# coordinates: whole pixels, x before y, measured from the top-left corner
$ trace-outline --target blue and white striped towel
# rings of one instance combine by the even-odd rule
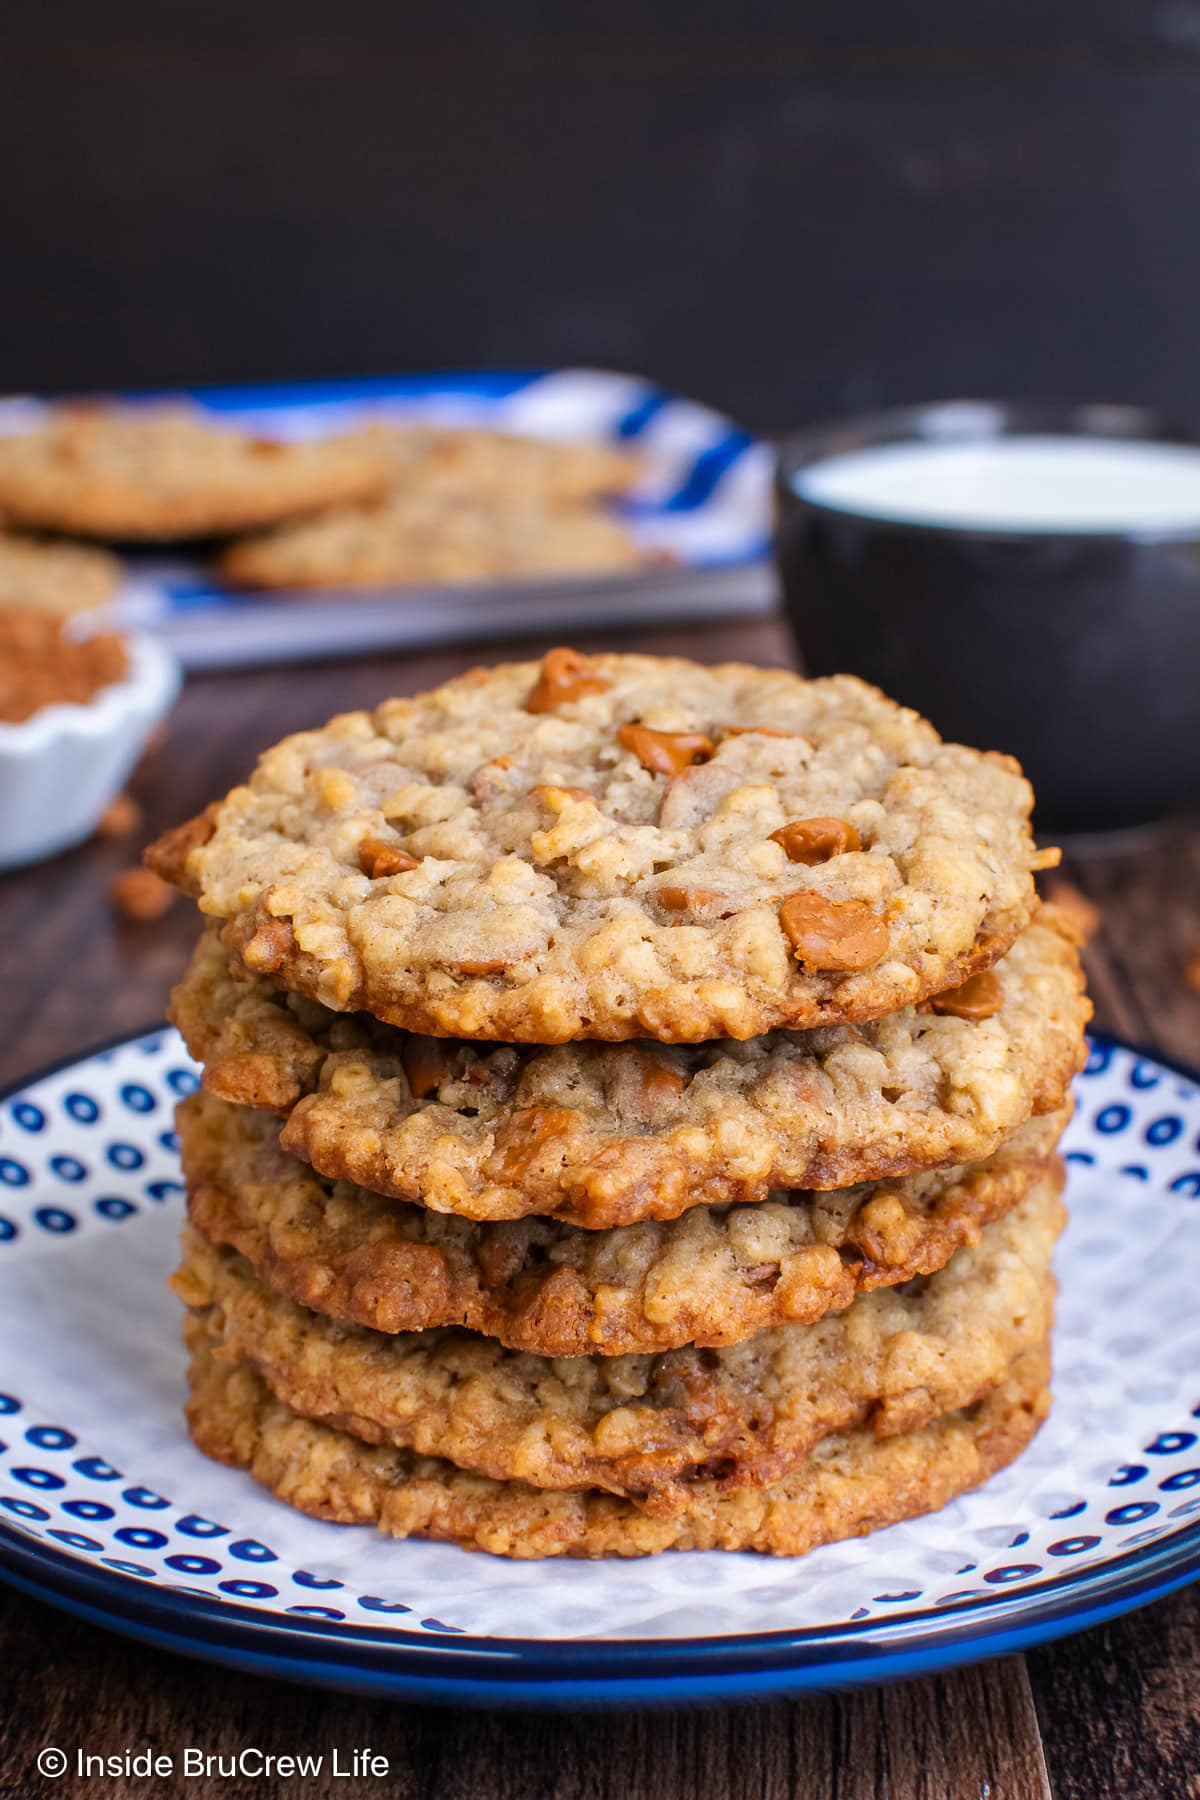
[[[381,420],[481,427],[550,439],[628,443],[644,458],[644,476],[621,506],[626,523],[640,544],[670,553],[673,565],[628,576],[492,583],[437,589],[434,608],[427,587],[373,593],[244,595],[219,587],[202,562],[142,554],[130,560],[130,580],[117,605],[122,621],[155,631],[192,667],[223,667],[554,630],[702,619],[724,613],[764,612],[773,604],[773,586],[766,563],[770,534],[770,450],[706,405],[670,396],[641,378],[601,371],[568,370],[538,373],[492,372],[201,389],[187,396],[200,406],[261,435],[298,440]],[[46,403],[23,398],[0,402],[0,431],[26,429],[40,418]]]

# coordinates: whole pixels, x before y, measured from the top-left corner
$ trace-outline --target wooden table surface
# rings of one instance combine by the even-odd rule
[[[803,1702],[666,1714],[562,1717],[455,1712],[350,1698],[237,1675],[141,1647],[0,1588],[0,1800],[178,1794],[281,1796],[437,1796],[439,1800],[643,1800],[707,1800],[733,1795],[880,1800],[1191,1800],[1200,1794],[1200,1586],[1109,1625],[1027,1655],[908,1685]],[[136,840],[95,844],[0,882],[4,985],[0,1085],[112,1035],[156,1021],[196,931],[195,911],[181,901],[154,925],[118,924],[105,901],[110,877],[133,861],[146,836],[187,815],[244,774],[257,752],[282,734],[344,709],[429,685],[474,662],[512,652],[482,644],[462,651],[206,678],[189,682],[165,743],[136,780],[147,828]],[[1200,944],[1200,830],[1183,827],[1136,853],[1075,861],[1070,874],[1102,909],[1103,926],[1088,958],[1099,1023],[1187,1061],[1200,1062],[1200,997],[1182,981],[1183,959]],[[40,1747],[84,1745],[96,1755],[140,1747],[330,1753],[367,1745],[389,1757],[389,1778],[195,1782],[185,1787],[122,1778],[55,1782],[35,1770]],[[783,628],[766,621],[623,637],[624,646],[781,663],[791,656]]]

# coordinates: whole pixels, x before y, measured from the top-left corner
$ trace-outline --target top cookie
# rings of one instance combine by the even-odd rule
[[[394,457],[383,434],[366,432],[302,443],[287,443],[255,437],[221,425],[194,408],[174,406],[61,408],[51,413],[45,425],[35,432],[0,436],[0,516],[10,523],[86,536],[124,540],[162,540],[227,533],[270,524],[338,502],[371,498],[383,492],[393,473]]]
[[[688,1042],[881,1016],[962,981],[998,958],[1035,909],[1029,787],[1012,759],[945,744],[927,722],[851,676],[807,681],[788,671],[628,655],[581,656],[560,649],[542,661],[473,671],[422,697],[392,701],[287,739],[263,756],[249,783],[152,847],[151,866],[197,896],[245,967],[339,1011],[356,1010],[425,1033],[553,1044],[583,1038]]]

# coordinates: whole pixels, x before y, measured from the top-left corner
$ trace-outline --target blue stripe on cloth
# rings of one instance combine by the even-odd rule
[[[622,498],[617,509],[628,518],[659,519],[665,515],[701,511],[711,503],[715,491],[725,476],[745,455],[756,447],[756,439],[738,428],[730,431],[716,442],[698,453],[687,467],[679,487],[662,498],[640,499],[635,496]]]
[[[706,504],[724,475],[756,442],[749,434],[739,429],[729,433],[698,455],[680,488],[655,510],[669,512],[694,511]]]
[[[166,597],[172,613],[207,608],[214,605],[235,604],[239,599],[249,597],[237,595],[202,581],[191,582],[163,582],[161,590]]]
[[[166,390],[137,390],[123,394],[124,398],[142,400],[176,397],[183,392],[215,411],[233,411],[271,408],[290,409],[314,405],[394,398],[404,400],[438,394],[493,400],[505,399],[543,378],[544,370],[504,371],[330,379],[321,381],[265,383]]]
[[[614,436],[622,440],[631,440],[639,437],[658,414],[670,404],[669,397],[661,391],[652,390],[618,420],[613,427]]]

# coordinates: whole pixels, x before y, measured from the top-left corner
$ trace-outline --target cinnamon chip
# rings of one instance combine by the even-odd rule
[[[656,897],[666,910],[675,912],[712,913],[721,906],[729,904],[729,895],[710,889],[665,885],[656,889]]]
[[[650,1115],[656,1106],[665,1104],[681,1095],[686,1085],[684,1075],[661,1058],[651,1053],[645,1053],[639,1056],[637,1064],[637,1080],[640,1101]]]
[[[221,932],[222,940],[241,961],[246,969],[256,974],[270,974],[280,969],[294,949],[295,943],[292,921],[289,917],[272,914],[269,909],[269,902],[274,892],[274,887],[265,890],[249,915],[229,922]]]
[[[360,870],[371,879],[381,879],[415,869],[419,866],[419,860],[388,841],[369,835],[360,840],[358,855]]]
[[[930,1010],[937,1014],[953,1016],[970,1021],[981,1021],[994,1015],[1003,1004],[1003,989],[998,977],[993,970],[985,970],[977,973],[959,986],[931,997],[928,1003]]]
[[[1184,978],[1188,985],[1200,993],[1200,948],[1198,948],[1187,959],[1184,966]]]
[[[548,652],[543,659],[539,676],[525,703],[525,710],[534,714],[549,712],[566,703],[588,694],[608,690],[610,682],[591,672],[591,664],[581,654],[569,648],[559,647]]]
[[[575,801],[598,804],[595,794],[589,790],[578,786],[566,786],[555,784],[540,784],[530,790],[531,797],[546,800],[554,796],[566,796]]]
[[[865,902],[854,900],[834,902],[815,892],[806,891],[791,896],[781,904],[778,917],[782,928],[795,950],[797,958],[808,970],[853,971],[875,966],[885,956],[888,946],[888,934],[884,923]]]
[[[140,829],[143,821],[143,810],[139,803],[126,793],[120,793],[112,800],[101,816],[96,828],[97,835],[103,838],[120,838],[132,835]]]
[[[642,765],[652,773],[673,777],[678,775],[698,761],[703,761],[712,755],[715,747],[712,739],[705,734],[697,732],[663,732],[638,724],[627,724],[620,727],[617,734],[619,743],[634,754]]]
[[[417,1099],[424,1099],[437,1090],[451,1072],[452,1062],[448,1046],[445,1040],[413,1033],[405,1039],[401,1051],[401,1061],[413,1096]]]
[[[576,1115],[566,1108],[543,1108],[535,1106],[518,1110],[497,1130],[495,1155],[492,1159],[492,1172],[497,1180],[519,1184],[526,1178],[544,1152],[576,1127]]]
[[[828,860],[837,855],[860,850],[861,840],[855,828],[846,821],[831,817],[817,817],[793,821],[768,834],[772,840],[781,845],[790,861],[812,866]]]
[[[110,884],[109,895],[113,907],[127,919],[138,922],[148,922],[163,916],[176,897],[176,890],[150,869],[139,867],[132,867],[119,873]]]

